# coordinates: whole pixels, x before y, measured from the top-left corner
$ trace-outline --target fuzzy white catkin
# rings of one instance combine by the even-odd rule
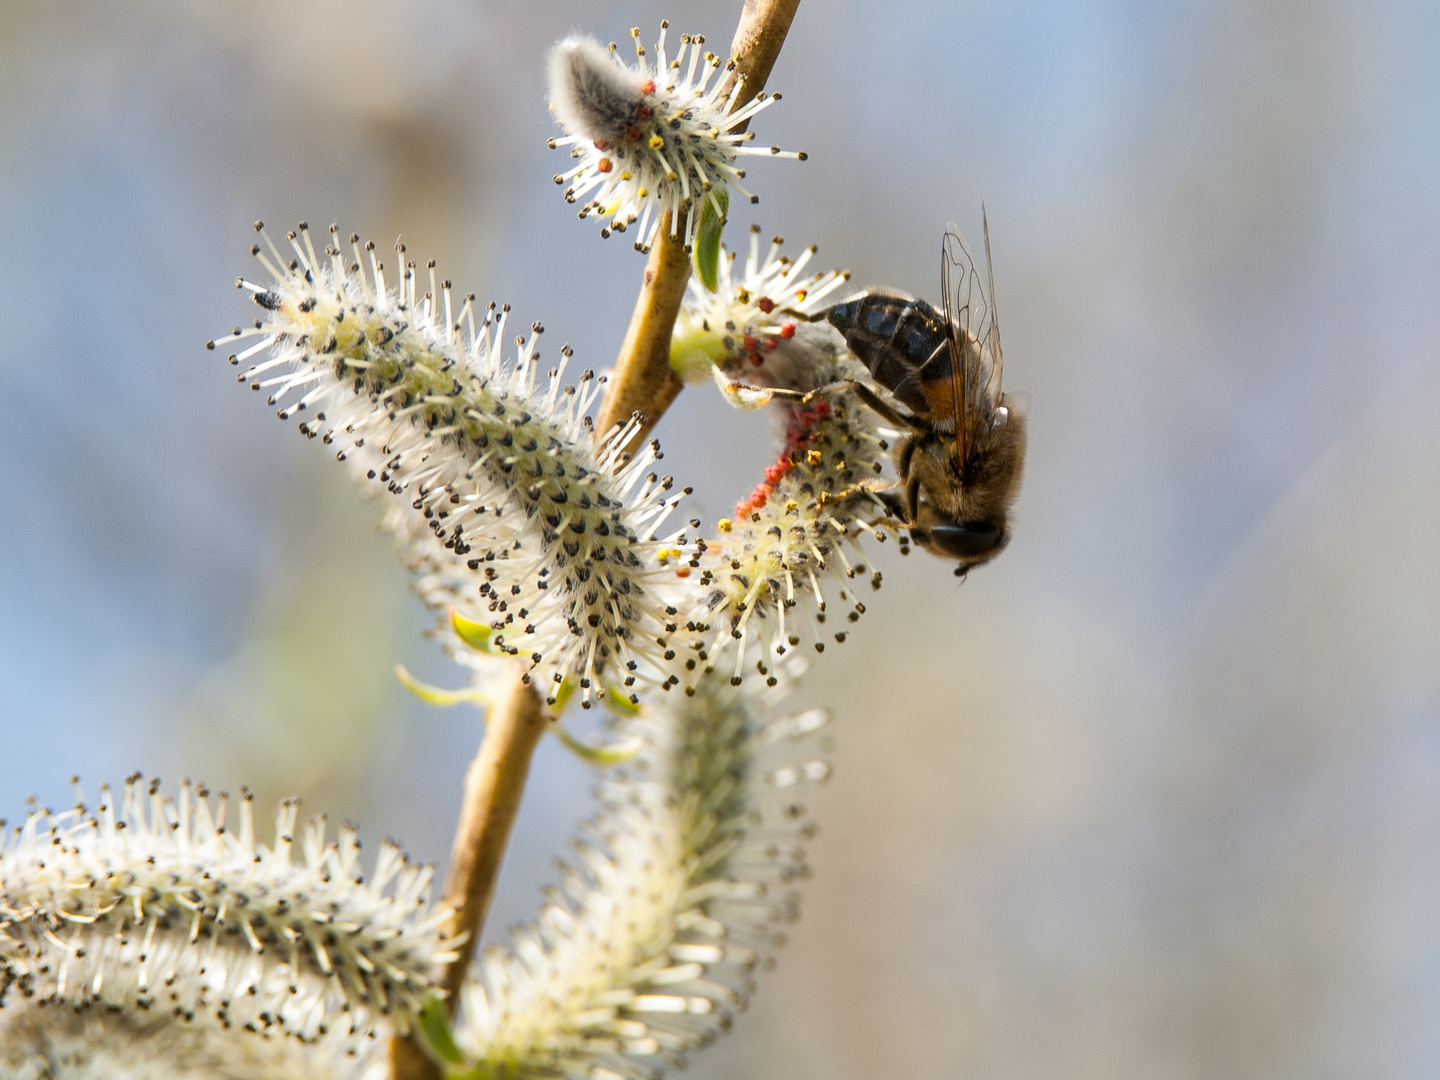
[[[434,608],[455,610],[487,630],[490,650],[518,657],[552,702],[565,679],[575,682],[586,705],[607,686],[631,695],[637,681],[665,681],[678,611],[656,591],[668,578],[658,567],[657,554],[675,535],[655,539],[661,524],[685,494],[651,470],[660,450],[652,440],[631,459],[621,454],[632,427],[595,440],[586,413],[604,383],[587,370],[574,385],[563,382],[570,351],[544,376],[539,357],[540,323],[533,324],[513,363],[502,358],[509,306],[476,311],[473,296],[457,304],[448,282],[438,283],[431,263],[427,291],[413,262],[403,267],[396,290],[387,289],[383,263],[351,237],[352,260],[347,266],[336,228],[322,258],[303,224],[289,236],[293,256],[253,248],[275,280],[267,286],[241,280],[266,314],[212,345],[258,339],[230,358],[244,367],[239,380],[268,393],[284,420],[303,414],[300,431],[327,444],[388,500],[388,522],[401,542],[401,560],[421,575],[418,591]]]
[[[94,810],[82,804],[60,814],[33,812],[0,848],[0,1046],[42,1041],[47,1017],[110,1013],[132,1018],[128,1037],[144,1042],[145,1018],[167,1018],[180,1028],[211,1032],[226,1046],[237,1040],[271,1041],[318,1045],[331,1058],[362,1054],[387,1030],[405,1030],[431,988],[430,970],[454,955],[439,939],[448,912],[429,903],[431,868],[414,866],[389,842],[382,845],[369,879],[361,874],[358,839],[348,825],[327,844],[324,818],[312,819],[297,837],[297,804],[291,799],[277,810],[273,844],[258,840],[247,793],[230,823],[224,794],[215,803],[186,783],[174,800],[136,777],[129,779],[118,805],[107,788]],[[186,1055],[187,1036],[151,1030],[155,1044]],[[53,1033],[60,1046],[84,1041],[63,1025]]]
[[[690,278],[671,339],[671,367],[687,382],[710,382],[712,366],[720,366],[729,378],[760,387],[812,390],[844,374],[864,373],[857,361],[843,371],[837,366],[848,355],[844,338],[824,318],[824,311],[851,279],[848,271],[834,270],[806,273],[818,249],[808,245],[794,261],[783,253],[784,237],[773,236],[762,260],[759,225],[751,225],[745,261],[736,268],[737,253],[723,247],[718,263],[716,288],[712,293],[695,275]]]
[[[771,692],[734,689],[714,677],[703,680],[694,696],[673,698],[650,713],[619,722],[625,733],[639,735],[644,747],[632,763],[607,777],[600,787],[601,813],[576,837],[574,862],[562,865],[562,883],[550,895],[535,924],[516,931],[510,946],[487,949],[467,993],[456,1037],[479,1075],[651,1078],[724,1030],[753,991],[752,973],[783,940],[779,928],[797,915],[794,883],[807,874],[803,846],[813,829],[795,798],[798,787],[827,778],[829,768],[817,759],[795,760],[797,750],[828,718],[821,710],[774,720],[759,699]]]
[[[648,251],[668,212],[670,235],[691,246],[705,204],[718,219],[725,217],[731,188],[755,203],[759,199],[741,185],[746,173],[735,164],[741,156],[805,158],[806,154],[746,145],[755,135],[736,130],[779,99],[779,94],[759,94],[741,106],[746,97],[743,79],[727,89],[722,73],[734,71],[734,64],[705,49],[703,36],[682,35],[679,51],[672,60],[667,53],[668,23],[664,23],[651,60],[634,29],[636,64],[626,65],[591,37],[568,37],[552,47],[547,66],[551,109],[566,134],[548,141],[551,148],[568,147],[575,165],[553,177],[565,190],[566,201],[580,204],[579,218],[594,215],[606,220],[602,236],[636,227],[636,249]]]
[[[827,637],[840,644],[865,608],[853,584],[867,576],[872,589],[880,588],[880,572],[867,570],[859,541],[865,534],[884,542],[887,510],[877,494],[892,486],[887,474],[892,433],[881,429],[878,416],[847,388],[844,380],[867,377],[865,367],[849,353],[844,338],[824,318],[825,309],[850,276],[844,271],[804,274],[816,250],[812,244],[794,261],[781,254],[783,238],[774,236],[762,260],[758,227],[751,227],[748,255],[738,273],[732,266],[735,255],[722,252],[717,290],[711,293],[692,278],[672,342],[672,366],[694,382],[714,373],[732,403],[751,408],[769,400],[767,388],[821,393],[809,404],[777,399],[768,406],[785,425],[780,453],[749,497],[737,505],[734,519],[720,519],[716,537],[689,555],[688,572],[696,573],[703,592],[703,615],[685,629],[697,631],[686,665],[722,666],[736,682],[753,671],[772,680],[768,665],[806,640],[823,653]]]
[[[380,1045],[364,1056],[350,1057],[335,1054],[330,1048],[304,1044],[288,1039],[261,1040],[206,1024],[185,1023],[169,1013],[143,1014],[121,1011],[26,1005],[7,1008],[0,1040],[0,1080],[322,1080],[383,1080],[388,1075]]]

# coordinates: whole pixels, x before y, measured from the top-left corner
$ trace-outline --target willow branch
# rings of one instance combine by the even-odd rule
[[[507,842],[519,809],[534,752],[549,722],[536,689],[517,676],[506,693],[487,712],[485,733],[478,752],[466,774],[462,810],[453,843],[444,901],[455,912],[446,936],[460,941],[455,960],[448,964],[439,981],[452,1019],[458,1007],[460,995],[491,902]],[[441,1072],[412,1038],[396,1038],[390,1047],[394,1080],[435,1080]]]
[[[632,451],[645,438],[684,387],[669,366],[670,339],[690,275],[690,254],[679,240],[670,236],[671,221],[668,212],[662,221],[648,259],[635,309],[616,363],[614,379],[597,424],[597,434],[628,421],[632,413],[640,412],[645,422],[629,444]],[[737,97],[735,108],[743,106],[764,88],[798,7],[799,0],[747,0],[730,49],[735,66],[728,77],[726,89],[742,78],[745,90]]]
[[[737,64],[726,83],[727,90],[739,79],[745,79],[745,91],[737,101],[736,109],[747,103],[763,90],[786,37],[800,0],[745,0],[742,16],[731,45],[731,56]],[[734,130],[744,131],[748,125],[741,125]]]
[[[608,432],[614,425],[626,422],[635,411],[644,417],[643,426],[628,445],[632,453],[676,398],[684,385],[671,369],[669,361],[670,339],[690,275],[690,254],[678,236],[671,237],[671,214],[665,213],[647,261],[640,291],[616,364],[612,385],[599,417],[596,433]]]

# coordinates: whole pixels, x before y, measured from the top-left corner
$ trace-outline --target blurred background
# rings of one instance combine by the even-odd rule
[[[1440,529],[1440,9],[1433,4],[1274,0],[1197,3],[805,0],[770,83],[786,100],[756,122],[761,139],[809,151],[809,162],[756,161],[732,238],[753,220],[872,282],[937,298],[939,241],[948,219],[978,239],[982,196],[989,208],[1010,388],[1029,395],[1032,446],[1011,549],[960,588],[937,559],[877,550],[886,585],[849,641],[816,661],[801,699],[835,706],[836,779],[812,800],[821,828],[802,918],[750,1011],[691,1071],[710,1078],[1410,1078],[1440,1073]],[[93,787],[133,771],[288,794],[443,864],[479,718],[417,705],[393,681],[396,661],[435,683],[457,683],[382,534],[331,455],[281,423],[203,342],[253,314],[231,283],[250,268],[251,222],[330,224],[436,259],[462,290],[507,300],[598,369],[615,356],[644,263],[623,238],[605,241],[560,198],[541,75],[544,49],[574,28],[619,41],[637,24],[650,42],[662,17],[724,49],[740,5],[342,0],[6,0],[0,7],[0,608],[0,816],[21,817],[26,793],[67,806],[72,772]],[[686,392],[659,428],[670,472],[699,490],[694,511],[712,522],[756,483],[772,452],[763,417],[736,415],[705,386]],[[542,747],[489,935],[527,917],[573,822],[590,809],[589,775],[551,740]]]

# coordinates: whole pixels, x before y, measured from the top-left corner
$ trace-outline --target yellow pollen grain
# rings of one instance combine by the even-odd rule
[[[658,150],[664,148],[664,138],[657,134],[652,136],[649,140],[649,146],[653,149]]]
[[[810,450],[807,454],[807,462],[812,465],[817,465],[821,463],[823,456],[822,452],[818,450]]]
[[[717,523],[717,527],[721,533],[728,533],[732,531],[733,525],[732,521],[727,518],[721,518]]]

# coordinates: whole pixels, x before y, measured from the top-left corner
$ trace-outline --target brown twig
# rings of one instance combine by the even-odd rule
[[[689,255],[681,242],[670,237],[670,216],[666,213],[649,256],[636,306],[616,363],[614,379],[596,426],[597,433],[607,432],[617,424],[623,424],[637,411],[645,421],[629,445],[632,451],[656,424],[684,387],[669,366],[670,339],[690,275]],[[791,25],[800,0],[747,0],[730,50],[736,66],[727,78],[726,89],[743,77],[746,91],[736,99],[737,109],[762,91]]]
[[[729,77],[727,89],[739,78],[745,78],[746,92],[736,103],[737,109],[763,90],[786,37],[800,0],[745,0],[742,16],[731,45],[731,55],[736,63],[736,69]],[[735,130],[743,131],[747,125],[741,125]]]
[[[549,723],[537,690],[517,676],[504,697],[494,703],[487,713],[485,735],[466,775],[463,806],[453,843],[444,901],[455,911],[447,937],[460,940],[456,959],[447,966],[440,980],[452,1019],[458,1007],[460,995],[493,894],[503,856],[521,801],[533,754]],[[394,1080],[436,1080],[441,1072],[413,1037],[392,1039],[391,1058]]]
[[[535,686],[517,676],[504,696],[487,712],[485,736],[465,778],[464,803],[454,839],[446,885],[446,903],[456,911],[448,936],[464,940],[457,959],[449,965],[442,982],[452,1017],[489,907],[509,836],[520,806],[533,754],[549,722]]]
[[[684,385],[671,369],[669,361],[670,339],[690,275],[690,256],[679,236],[670,236],[671,214],[665,213],[647,261],[640,291],[617,361],[614,378],[596,424],[597,433],[606,433],[617,424],[626,423],[635,411],[644,417],[642,428],[631,441],[629,449],[634,450],[677,397]]]

